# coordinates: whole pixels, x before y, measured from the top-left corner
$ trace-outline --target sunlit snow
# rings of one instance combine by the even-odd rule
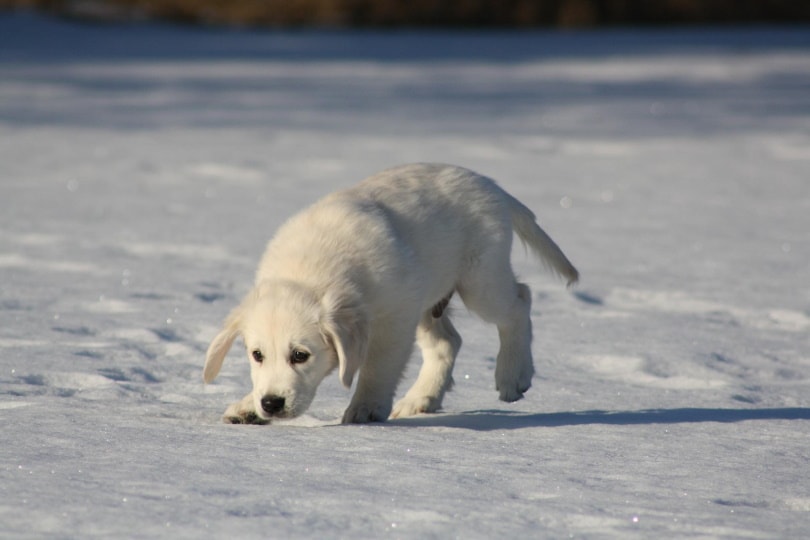
[[[0,24],[0,537],[7,538],[724,538],[801,538],[810,536],[810,32],[805,28],[593,32],[236,32],[152,25],[100,26],[50,20],[26,14],[1,14]],[[223,409],[249,389],[248,363],[235,347],[215,384],[202,385],[203,354],[223,318],[247,290],[264,244],[286,217],[314,200],[387,166],[415,160],[461,164],[493,177],[530,207],[583,274],[580,286],[570,291],[516,247],[515,270],[532,286],[537,376],[524,401],[499,403],[493,379],[497,332],[451,303],[464,342],[442,413],[364,426],[337,425],[350,396],[334,378],[324,383],[306,417],[265,427],[220,424]]]

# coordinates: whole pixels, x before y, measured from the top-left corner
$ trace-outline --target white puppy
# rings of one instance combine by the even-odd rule
[[[302,414],[310,405],[320,382],[335,368],[347,389],[358,373],[357,387],[342,422],[359,423],[437,411],[452,382],[451,372],[462,341],[444,309],[452,293],[458,292],[466,307],[499,328],[500,346],[494,375],[501,401],[514,402],[530,387],[534,370],[531,352],[530,289],[515,280],[510,261],[513,230],[549,267],[574,284],[579,274],[558,247],[537,224],[532,212],[491,180],[466,169],[442,164],[412,164],[383,171],[347,190],[334,193],[288,220],[271,240],[259,265],[253,290],[229,316],[208,349],[203,377],[209,383],[217,376],[226,355],[238,335],[244,339],[254,388],[245,398],[227,408],[223,420],[235,423],[264,423],[273,418],[290,418]],[[392,409],[394,393],[413,348],[414,335],[423,355],[423,364],[415,384]]]

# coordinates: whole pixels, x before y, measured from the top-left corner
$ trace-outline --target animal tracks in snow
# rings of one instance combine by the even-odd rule
[[[690,374],[679,374],[669,375],[657,373],[646,360],[637,357],[612,355],[586,355],[574,358],[574,364],[586,369],[605,379],[614,380],[620,380],[625,383],[664,389],[699,390],[723,387],[727,384],[724,380],[719,379],[707,369],[700,369],[690,365]]]
[[[69,302],[59,299],[42,306],[29,306],[18,300],[7,299],[0,303],[0,311],[10,316],[32,319],[42,326],[40,337],[0,336],[0,351],[9,362],[0,376],[0,396],[14,396],[14,403],[26,396],[44,396],[90,400],[113,399],[122,403],[192,403],[207,392],[199,380],[200,359],[204,351],[200,335],[209,333],[210,329],[196,325],[193,317],[188,316],[194,306],[209,305],[228,295],[211,284],[199,282],[185,295],[158,290],[132,291],[127,287],[93,298]],[[63,359],[61,370],[43,369],[55,354]],[[37,312],[43,309],[52,313],[40,317]]]
[[[623,288],[616,288],[604,295],[580,290],[573,295],[582,303],[582,316],[602,320],[601,325],[641,324],[639,331],[651,328],[643,322],[647,318],[659,337],[666,335],[667,343],[650,343],[654,350],[629,351],[626,343],[604,354],[585,354],[573,357],[572,364],[600,379],[665,390],[708,390],[740,383],[745,390],[732,397],[738,401],[757,403],[757,393],[750,384],[766,372],[770,380],[795,381],[803,379],[790,361],[764,350],[751,352],[762,360],[752,364],[745,359],[716,352],[724,347],[723,338],[713,341],[713,330],[719,326],[737,329],[743,333],[758,332],[789,337],[810,330],[810,317],[803,312],[782,308],[764,309],[744,308],[694,296],[682,291],[663,291]],[[693,340],[680,346],[677,339],[691,335]],[[700,327],[705,327],[705,331],[695,331]],[[802,361],[792,353],[794,360]]]
[[[682,315],[692,315],[716,322],[720,320],[732,325],[768,331],[803,332],[810,330],[810,316],[800,311],[781,308],[761,309],[742,308],[696,297],[682,291],[660,291],[624,288],[614,288],[605,297],[585,291],[578,291],[573,294],[580,302],[598,308],[589,312],[590,316],[601,318],[624,318],[655,313]]]
[[[726,318],[730,322],[755,329],[795,332],[802,332],[810,329],[810,318],[807,314],[792,310],[777,308],[765,310],[747,309],[693,297],[682,291],[657,291],[616,288],[606,298],[605,305],[622,312],[652,312],[656,311],[675,314],[696,315],[703,317]]]
[[[78,274],[100,275],[104,274],[95,265],[81,262],[62,260],[37,259],[16,253],[0,254],[0,268],[9,268],[30,269],[36,271],[44,272]]]

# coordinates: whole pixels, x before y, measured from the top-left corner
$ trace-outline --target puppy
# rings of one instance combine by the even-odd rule
[[[236,337],[243,338],[251,368],[252,392],[226,409],[223,421],[235,423],[265,423],[274,418],[293,418],[308,410],[320,382],[336,368],[343,386],[350,388],[357,374],[356,389],[343,417],[343,423],[362,423],[437,411],[452,382],[452,369],[462,341],[451,322],[445,305],[456,291],[468,309],[498,327],[500,345],[495,372],[496,389],[502,401],[515,402],[529,389],[534,371],[531,349],[530,289],[515,279],[510,262],[513,231],[549,267],[572,284],[578,280],[578,272],[551,238],[538,226],[531,211],[489,179],[464,168],[440,164],[412,164],[385,170],[346,190],[332,194],[286,221],[269,243],[259,265],[253,289],[231,313],[208,349],[203,374],[206,383],[213,381]],[[413,348],[414,336],[424,359],[418,378],[403,398],[393,405],[395,391]]]

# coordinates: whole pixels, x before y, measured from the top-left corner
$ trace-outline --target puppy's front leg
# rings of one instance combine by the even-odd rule
[[[342,419],[343,424],[358,423],[381,422],[386,420],[391,412],[394,395],[398,378],[392,380],[391,373],[381,373],[376,369],[369,366],[367,360],[367,365],[361,368],[356,389],[349,406],[346,410]]]
[[[222,418],[224,423],[237,424],[267,424],[270,420],[265,420],[258,416],[255,410],[252,392],[246,395],[241,401],[233,403],[227,408]]]
[[[342,420],[343,424],[356,423],[381,422],[387,420],[391,412],[395,391],[413,347],[414,326],[406,325],[404,331],[396,331],[399,327],[391,325],[395,330],[379,337],[370,344],[368,356],[365,364],[360,370],[356,390]]]

